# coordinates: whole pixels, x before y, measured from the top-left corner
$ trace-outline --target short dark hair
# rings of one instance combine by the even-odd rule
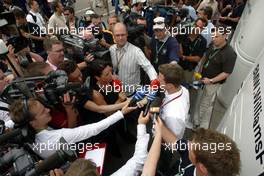
[[[12,0],[3,0],[3,3],[5,3],[9,5],[12,5],[13,4]]]
[[[31,98],[27,100],[18,99],[11,103],[8,108],[9,110],[10,116],[12,121],[16,124],[21,124],[27,121],[29,122],[30,121],[34,120],[34,114],[33,114],[29,112],[25,112],[25,104],[24,101],[27,101],[27,111],[31,111],[30,110],[34,105],[35,107],[35,101],[39,101],[38,100],[34,98]],[[32,115],[26,116],[25,117],[25,113],[28,113]]]
[[[52,3],[52,8],[56,13],[56,8],[58,8],[60,3],[61,3],[60,0],[54,0]]]
[[[204,18],[199,17],[199,19],[198,17],[195,21],[195,25],[198,21],[202,21],[204,25],[204,27],[206,27],[208,23],[208,22],[209,21]]]
[[[75,71],[78,67],[76,63],[74,61],[70,60],[65,60],[67,61],[63,61],[60,65],[59,63],[58,69],[61,70],[65,71],[66,72],[68,76]]]
[[[40,76],[44,76],[45,74],[43,70],[47,68],[48,66],[49,68],[49,64],[45,62],[33,62],[29,64],[26,69],[24,75],[26,77]]]
[[[160,65],[158,69],[160,73],[164,76],[164,79],[166,83],[170,83],[174,85],[175,87],[179,87],[181,84],[183,80],[183,69],[177,64],[163,64],[161,65]]]
[[[13,11],[13,13],[16,19],[17,18],[26,18],[26,16],[25,12],[20,9],[15,8]]]
[[[58,44],[59,44],[63,45],[62,41],[56,39],[52,39],[48,38],[50,39],[45,39],[43,43],[45,51],[46,50],[47,51],[51,51],[53,45]]]
[[[98,176],[95,163],[91,162],[93,161],[82,159],[84,158],[80,158],[80,159],[75,160],[71,165],[67,171],[65,175],[66,176],[76,176],[74,175],[83,176]]]
[[[119,16],[113,15],[111,16],[107,19],[108,24],[109,23],[109,19],[114,18],[116,18],[118,23],[119,22],[120,22],[119,18],[117,17]]]
[[[97,14],[91,14],[90,16],[91,20],[94,19],[101,18],[101,16]]]
[[[28,6],[31,7],[32,6],[34,1],[37,1],[35,0],[28,0]]]
[[[112,66],[111,62],[100,59],[97,59],[93,61],[89,64],[89,67],[90,73],[92,77],[98,76],[99,77],[101,76],[104,69],[108,66],[112,67]]]
[[[64,11],[68,10],[71,14],[75,14],[74,8],[73,8],[69,6],[68,6],[64,8]]]
[[[213,11],[212,7],[208,6],[205,7],[200,10],[203,11],[203,12],[207,17],[208,20],[211,20],[213,12]]]

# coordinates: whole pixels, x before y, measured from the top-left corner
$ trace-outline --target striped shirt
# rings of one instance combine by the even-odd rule
[[[117,75],[118,72],[118,78],[122,81],[123,85],[136,86],[140,84],[140,66],[147,73],[151,81],[152,80],[157,78],[157,74],[154,68],[141,50],[141,49],[128,42],[127,42],[124,47],[118,49],[116,44],[112,45],[109,50],[110,50],[111,58],[113,66],[114,71]]]

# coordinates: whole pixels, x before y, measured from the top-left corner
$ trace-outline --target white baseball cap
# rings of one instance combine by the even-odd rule
[[[156,17],[153,21],[154,23],[153,27],[154,31],[156,29],[164,29],[165,27],[165,18],[163,17]]]
[[[145,3],[147,1],[145,0],[132,0],[132,4],[130,5],[133,5],[137,3]]]

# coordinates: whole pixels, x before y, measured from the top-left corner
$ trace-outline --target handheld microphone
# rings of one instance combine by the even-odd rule
[[[144,88],[146,87],[143,87],[133,95],[132,99],[129,104],[129,107],[134,107],[136,104],[136,102],[142,100],[145,96],[147,92],[148,91]]]
[[[157,93],[157,91],[153,91],[149,92],[149,94],[147,96],[147,104],[143,114],[144,117],[147,115],[150,108],[150,106],[152,102],[156,97]]]
[[[152,103],[151,102],[150,113],[154,114],[153,115],[153,119],[157,119],[157,118],[159,115],[160,111],[160,107],[162,103],[162,99],[160,97],[156,97]]]
[[[113,83],[114,91],[117,92],[122,92],[123,91],[122,86],[122,82],[120,80],[116,79],[115,79],[111,82]]]
[[[145,109],[143,114],[144,118],[148,113],[151,103],[156,97],[157,93],[159,90],[160,84],[159,80],[155,79],[156,80],[152,80],[150,84],[150,87],[149,92],[147,96],[147,99],[148,101]]]
[[[150,86],[150,90],[153,91],[158,91],[160,87],[160,83],[158,79],[155,79],[151,81]]]

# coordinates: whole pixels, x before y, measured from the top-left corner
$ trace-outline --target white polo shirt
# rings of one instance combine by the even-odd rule
[[[169,93],[165,92],[165,97],[161,106],[161,110],[160,115],[161,119],[163,119],[165,124],[177,137],[177,139],[181,139],[183,136],[185,129],[185,122],[188,116],[189,109],[190,105],[189,96],[189,92],[185,87],[181,86],[181,90],[177,92],[172,94],[167,94]]]

